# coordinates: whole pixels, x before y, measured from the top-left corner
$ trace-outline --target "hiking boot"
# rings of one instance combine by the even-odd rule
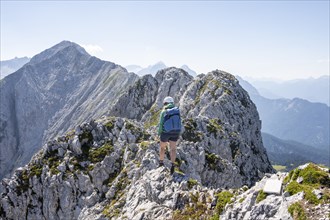
[[[158,168],[159,167],[164,167],[164,164],[162,160],[161,162],[160,160]]]
[[[175,172],[175,165],[173,163],[170,170],[171,175],[172,174]]]

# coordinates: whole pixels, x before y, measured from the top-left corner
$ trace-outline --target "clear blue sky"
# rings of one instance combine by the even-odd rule
[[[111,61],[123,66],[131,64],[146,66],[161,60],[168,66],[179,66],[186,64],[199,73],[205,73],[215,69],[219,69],[243,76],[280,78],[285,79],[315,77],[322,75],[329,75],[329,1],[211,1],[207,2],[191,1],[174,2],[170,1],[136,2],[126,1],[122,2],[104,1],[5,1],[1,0],[1,60],[6,60],[15,57],[32,56],[64,40],[69,40],[85,46],[91,54],[105,60]]]

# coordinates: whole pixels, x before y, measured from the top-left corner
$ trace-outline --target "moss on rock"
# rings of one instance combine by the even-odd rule
[[[216,135],[218,131],[219,132],[224,130],[223,129],[221,125],[219,124],[221,124],[221,120],[219,119],[210,119],[207,125],[207,131],[210,133],[212,133]]]
[[[99,148],[95,149],[91,149],[89,153],[88,159],[93,163],[101,162],[105,157],[105,156],[111,154],[109,153],[113,152],[113,146],[108,142],[107,141],[104,145]]]
[[[219,156],[213,153],[206,152],[205,155],[205,159],[206,163],[209,167],[210,169],[215,170],[216,170],[218,161],[219,161]]]
[[[234,195],[228,191],[222,191],[216,195],[217,199],[217,203],[215,209],[215,215],[218,216],[224,211],[225,206],[229,203],[231,203],[231,199]]]
[[[187,182],[189,190],[190,189],[194,188],[193,187],[193,186],[198,185],[198,181],[194,179],[190,178]]]
[[[209,218],[210,214],[208,213],[208,209],[206,205],[202,202],[199,201],[199,194],[198,192],[196,193],[190,193],[190,203],[185,205],[185,207],[181,210],[176,210],[174,211],[172,216],[172,220],[183,220],[198,219],[205,220]]]
[[[263,190],[260,190],[258,193],[256,200],[256,203],[258,203],[265,199],[266,199],[267,195]]]
[[[145,123],[145,128],[149,128],[153,126],[157,126],[159,122],[160,112],[161,114],[162,109],[158,109],[158,111],[155,105],[151,107],[149,111],[150,112],[150,116],[148,120]]]
[[[196,143],[201,141],[203,136],[201,132],[197,131],[197,123],[193,120],[195,119],[190,118],[183,121],[184,131],[182,134],[182,138],[185,140],[190,141]]]
[[[289,175],[284,179],[284,183],[287,184],[285,190],[289,192],[292,196],[293,195],[299,192],[304,192],[304,198],[311,204],[315,205],[321,203],[325,203],[329,202],[326,196],[322,199],[318,199],[313,192],[314,189],[318,189],[322,187],[330,188],[330,184],[329,181],[330,181],[328,173],[320,168],[314,164],[310,164],[303,169],[297,169],[290,171]],[[300,183],[297,182],[298,177],[302,177],[302,182]]]
[[[307,219],[304,208],[303,207],[300,202],[296,202],[292,204],[291,204],[288,209],[289,214],[290,213],[294,220],[307,220]]]

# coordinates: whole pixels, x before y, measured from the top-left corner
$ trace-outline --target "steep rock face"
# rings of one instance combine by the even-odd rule
[[[154,79],[150,76],[146,76],[141,79],[122,96],[115,105],[115,109],[122,109],[114,116],[140,118],[141,116],[146,128],[153,128],[158,123],[158,119],[162,106],[163,99],[167,96],[173,96],[181,111],[181,115],[187,123],[183,135],[183,139],[194,143],[197,149],[202,145],[211,159],[213,154],[217,156],[212,159],[218,166],[218,172],[205,173],[201,167],[188,170],[198,178],[200,173],[204,173],[205,177],[202,174],[203,183],[207,185],[212,182],[219,186],[237,187],[243,184],[251,185],[262,176],[262,173],[268,172],[272,172],[262,141],[260,130],[261,130],[261,123],[255,106],[250,99],[247,93],[241,87],[236,79],[231,75],[222,71],[215,71],[211,72],[206,75],[200,75],[193,79],[189,74],[182,70],[175,68],[169,68],[158,72]],[[125,108],[125,103],[132,103],[133,108]],[[146,85],[145,89],[140,85]],[[154,134],[154,128],[150,132]],[[228,178],[233,179],[228,182]]]
[[[155,97],[157,96],[158,88],[158,82],[150,75],[146,75],[139,80],[138,80],[134,86],[130,87],[130,89],[116,101],[115,105],[109,110],[109,114],[113,116],[125,117],[125,118],[141,120],[144,113],[151,108],[151,106],[155,101]]]
[[[13,168],[27,163],[35,152],[40,149],[43,143],[59,134],[62,134],[70,129],[76,124],[82,123],[84,120],[88,120],[92,117],[97,118],[104,114],[120,94],[139,78],[135,74],[127,73],[125,69],[113,63],[103,61],[95,57],[90,56],[85,50],[78,45],[71,42],[65,41],[33,57],[29,63],[19,70],[2,80],[0,87],[1,91],[0,140],[1,146],[0,165],[0,179],[11,171]]]
[[[272,172],[265,150],[263,146],[260,132],[261,128],[261,123],[255,106],[249,97],[246,91],[242,89],[237,80],[230,74],[220,71],[214,71],[205,75],[200,75],[191,83],[180,101],[180,109],[182,109],[182,113],[186,118],[196,122],[196,130],[197,134],[206,134],[206,137],[201,138],[200,144],[206,146],[208,152],[219,156],[222,166],[226,167],[220,173],[220,175],[213,174],[212,181],[222,181],[224,185],[225,179],[232,178],[236,184],[231,184],[232,187],[237,187],[242,184],[251,185],[266,172]],[[229,176],[222,176],[227,171]],[[207,177],[204,181],[210,181]]]
[[[181,69],[171,67],[157,72],[156,76],[146,75],[136,82],[134,86],[133,86],[119,98],[115,105],[109,110],[109,114],[113,116],[125,117],[131,119],[144,120],[150,116],[150,112],[152,113],[159,112],[159,110],[163,104],[163,99],[167,96],[173,96],[173,97],[177,103],[183,94],[187,86],[193,79],[188,73]],[[149,113],[145,113],[148,111],[149,109]]]
[[[13,177],[3,181],[4,192],[1,196],[1,209],[2,217],[18,219],[25,216],[31,219],[40,216],[49,219],[77,218],[82,219],[167,219],[171,218],[180,219],[184,216],[189,216],[192,209],[200,217],[204,219],[214,214],[213,208],[216,202],[216,195],[223,188],[236,188],[246,185],[252,185],[267,172],[273,172],[260,137],[260,122],[254,105],[233,76],[221,71],[214,71],[206,75],[201,75],[194,80],[184,71],[174,68],[169,68],[157,73],[154,79],[147,75],[138,81],[115,102],[115,107],[125,108],[127,103],[132,112],[121,110],[114,113],[121,116],[141,118],[141,122],[119,118],[106,118],[77,126],[75,131],[48,143],[32,160],[26,167],[18,169]],[[173,176],[169,174],[170,159],[166,156],[164,168],[158,168],[159,146],[156,140],[155,130],[163,98],[168,95],[174,96],[182,111],[184,130],[177,146],[177,162],[180,166]],[[146,85],[146,92],[137,88],[142,85]]]

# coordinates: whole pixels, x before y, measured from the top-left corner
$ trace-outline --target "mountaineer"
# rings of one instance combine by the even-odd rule
[[[158,131],[158,135],[160,136],[160,159],[159,166],[164,166],[164,162],[165,152],[168,142],[170,146],[170,156],[172,164],[171,167],[171,174],[173,174],[175,169],[176,151],[176,143],[180,135],[181,129],[181,119],[180,112],[179,108],[174,106],[174,99],[168,95],[163,102],[164,108],[160,114],[160,119]]]

